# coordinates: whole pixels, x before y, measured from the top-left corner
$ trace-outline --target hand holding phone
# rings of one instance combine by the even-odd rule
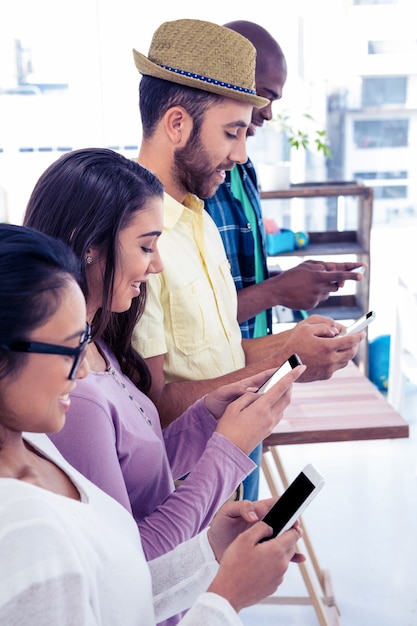
[[[324,485],[324,478],[312,464],[308,464],[293,481],[264,517],[263,521],[273,528],[273,535],[262,540],[266,541],[272,538],[280,535],[293,526],[296,521],[307,506],[314,498]]]
[[[339,336],[351,335],[351,334],[359,332],[365,328],[375,319],[376,315],[374,311],[370,311],[363,316],[362,316],[349,326],[340,333]]]
[[[262,386],[258,389],[257,393],[264,393],[267,391],[292,369],[303,364],[297,354],[294,354],[289,357],[289,359],[282,364]]]

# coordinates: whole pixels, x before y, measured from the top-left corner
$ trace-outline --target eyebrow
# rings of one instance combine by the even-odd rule
[[[227,123],[223,126],[226,128],[235,128],[233,127],[247,128],[248,126],[248,124],[241,120],[237,120],[237,121]]]
[[[142,238],[146,237],[157,236],[157,237],[161,235],[163,233],[160,231],[151,231],[151,232],[138,235],[138,238]]]
[[[82,330],[74,332],[72,335],[68,336],[63,340],[65,341],[69,341],[73,339],[79,338],[81,335],[85,334],[86,330],[84,327]]]
[[[279,94],[273,90],[265,87],[263,90],[265,93],[269,94],[269,98],[271,100],[276,100],[281,99],[282,96],[279,96]],[[268,99],[268,96],[266,96],[267,97]]]

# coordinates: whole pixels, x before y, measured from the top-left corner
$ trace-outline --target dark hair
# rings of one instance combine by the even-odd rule
[[[70,248],[61,242],[30,228],[0,223],[0,344],[27,339],[32,331],[45,323],[57,310],[61,301],[62,290],[72,279],[78,282],[80,278],[79,261]],[[0,349],[0,379],[18,370],[24,363],[27,355],[6,351]]]
[[[85,261],[89,247],[95,247],[106,260],[103,282],[103,302],[92,323],[92,338],[103,337],[117,358],[123,372],[145,393],[149,390],[151,382],[150,372],[145,362],[133,347],[132,338],[135,326],[144,308],[146,293],[145,284],[138,298],[134,299],[129,310],[122,313],[111,313],[111,306],[118,249],[118,233],[127,226],[135,213],[146,206],[148,201],[155,196],[163,197],[163,186],[153,174],[137,163],[109,149],[90,148],[69,152],[58,159],[41,175],[29,199],[24,220],[25,224],[60,239],[69,244],[81,261],[82,285],[87,301],[89,296],[85,270]]]
[[[193,133],[198,133],[202,123],[206,110],[210,107],[224,100],[224,96],[193,88],[150,76],[144,75],[141,79],[139,85],[139,106],[141,118],[143,135],[145,139],[151,137],[158,123],[169,109],[175,106],[180,106],[184,108],[191,117],[193,121]]]

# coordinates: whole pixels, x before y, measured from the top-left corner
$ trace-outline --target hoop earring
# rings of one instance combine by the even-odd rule
[[[93,257],[89,255],[86,258],[86,264],[91,265],[93,262]]]

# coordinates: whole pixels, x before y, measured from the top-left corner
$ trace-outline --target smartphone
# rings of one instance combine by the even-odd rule
[[[338,335],[340,336],[349,335],[360,331],[367,327],[375,318],[376,315],[374,311],[370,311],[358,319]]]
[[[262,386],[258,389],[257,393],[264,393],[267,391],[275,384],[286,374],[299,365],[303,365],[301,361],[297,354],[294,354],[289,357],[289,359],[282,364]]]
[[[308,464],[298,475],[264,517],[263,521],[273,528],[273,535],[262,540],[265,541],[280,535],[293,526],[296,521],[307,506],[315,497],[322,488],[324,484],[324,478],[312,464]]]

